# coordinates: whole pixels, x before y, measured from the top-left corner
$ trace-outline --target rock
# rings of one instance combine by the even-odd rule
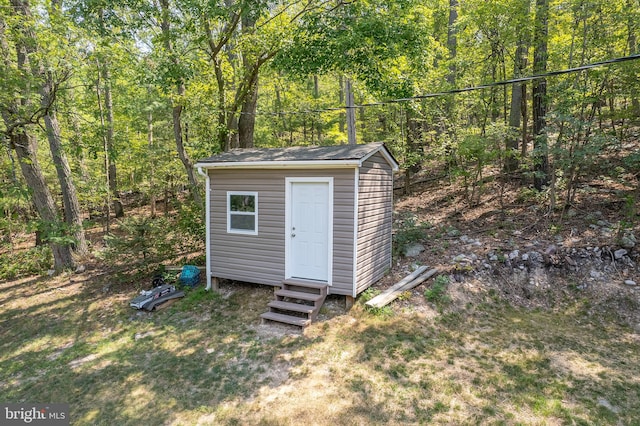
[[[525,262],[529,260],[529,255],[530,254],[527,253],[523,254],[521,258],[522,258],[523,262],[524,260]]]
[[[460,254],[456,256],[451,260],[455,263],[471,263],[474,261],[466,255],[464,254]]]
[[[86,269],[85,265],[80,265],[75,269],[75,273],[78,274],[82,273],[86,271]]]
[[[47,270],[47,275],[50,277],[54,275],[55,275],[56,271],[54,269],[51,269]]]
[[[516,249],[511,252],[510,252],[508,256],[509,260],[513,260],[519,257],[519,250]]]
[[[600,279],[602,277],[602,273],[598,271],[596,271],[592,269],[590,272],[590,277],[594,279]]]
[[[135,333],[134,338],[136,340],[138,340],[149,336],[153,336],[155,333],[152,331],[147,331],[149,332],[141,333]]]
[[[611,228],[609,227],[613,226],[608,222],[604,220],[598,220],[596,224],[601,227]]]
[[[587,283],[585,283],[578,285],[576,288],[579,290],[583,290],[587,289],[588,285]]]
[[[489,256],[489,260],[492,261],[498,261],[498,256],[496,254],[492,254],[490,255]]]
[[[604,398],[598,398],[598,406],[601,406],[609,410],[614,413],[618,414],[621,410],[619,408],[614,406]]]
[[[547,255],[551,255],[556,253],[557,251],[557,247],[554,245],[549,245],[545,251],[546,256]]]
[[[578,265],[577,264],[576,261],[572,258],[568,256],[565,256],[565,260],[567,264],[574,267]]]
[[[531,263],[541,263],[545,260],[542,254],[536,251],[531,251],[526,253],[526,255]],[[524,254],[523,256],[523,261],[524,259]]]
[[[614,252],[614,258],[617,260],[621,259],[629,252],[625,249],[619,249]]]
[[[632,234],[625,234],[620,240],[620,246],[625,249],[630,249],[634,248],[637,242],[635,236]]]
[[[421,252],[425,251],[425,247],[422,244],[418,243],[414,243],[404,247],[404,253],[405,257],[414,257],[418,256]]]
[[[450,237],[456,237],[460,235],[460,231],[452,227],[447,230],[447,235]]]
[[[625,285],[630,286],[636,286],[636,282],[632,280],[625,280],[624,283]]]

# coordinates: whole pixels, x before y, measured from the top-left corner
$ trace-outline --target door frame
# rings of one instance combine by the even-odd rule
[[[333,177],[285,177],[285,233],[284,237],[285,241],[285,279],[292,278],[291,253],[291,212],[293,207],[292,202],[292,188],[295,183],[319,183],[328,184],[327,227],[328,234],[327,247],[327,285],[332,286],[333,270],[333,216],[334,192]]]

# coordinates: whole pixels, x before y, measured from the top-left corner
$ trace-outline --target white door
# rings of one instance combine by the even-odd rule
[[[289,216],[287,221],[288,229],[289,247],[287,260],[289,277],[323,281],[329,282],[331,267],[330,259],[332,236],[332,183],[329,179],[325,181],[289,181],[289,188],[290,193],[288,211]]]

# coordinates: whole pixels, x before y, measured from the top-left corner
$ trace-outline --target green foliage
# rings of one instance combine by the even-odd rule
[[[380,290],[370,287],[360,294],[359,299],[358,299],[360,303],[364,304],[375,297],[380,294]]]
[[[373,92],[387,96],[405,96],[414,94],[413,80],[408,72],[412,65],[412,58],[422,58],[430,53],[430,38],[421,36],[429,32],[429,22],[417,2],[409,0],[391,2],[382,2],[375,0],[347,3],[330,13],[309,14],[304,20],[302,25],[294,31],[292,42],[279,52],[275,60],[275,67],[300,76],[325,73],[333,71],[357,75]]]
[[[440,275],[435,278],[433,285],[424,292],[425,299],[430,302],[434,303],[439,306],[449,303],[451,301],[450,297],[446,294],[449,281],[448,276],[444,275]]]
[[[535,188],[529,187],[520,188],[516,197],[516,201],[520,203],[532,203],[540,204],[547,200],[547,195],[545,192],[536,190]]]
[[[73,236],[75,231],[75,228],[62,221],[51,222],[39,220],[32,223],[36,226],[35,227],[40,233],[40,237],[43,242],[61,245],[72,245],[76,242]]]
[[[367,302],[375,297],[381,293],[380,290],[369,287],[368,289],[361,293],[357,301],[362,304],[367,312],[381,318],[387,318],[393,315],[393,311],[389,305],[379,308],[373,307],[366,305],[366,301]]]
[[[13,233],[27,230],[26,218],[30,216],[31,204],[29,191],[27,187],[16,182],[9,181],[10,177],[7,168],[7,175],[2,177],[0,181],[0,242],[5,241],[11,241]]]
[[[52,255],[50,247],[46,245],[35,247],[25,251],[6,252],[0,254],[0,281],[14,279],[23,276],[34,274],[41,274],[52,266]]]
[[[602,161],[602,154],[618,143],[617,138],[593,126],[593,118],[581,115],[585,113],[569,111],[570,112],[559,113],[552,124],[559,129],[558,137],[552,147],[551,151],[554,161],[554,165],[557,170],[558,183],[562,186],[558,188],[566,191],[565,201],[567,204],[573,201],[576,191],[578,182],[587,175],[599,172],[600,168],[607,168],[606,163]],[[580,101],[592,103],[596,101],[588,98]],[[565,102],[560,108],[572,109]]]
[[[427,222],[417,222],[415,216],[411,215],[395,222],[395,229],[393,237],[393,252],[395,256],[399,255],[411,244],[422,241],[426,236],[425,231],[433,226]]]
[[[203,218],[205,213],[202,207],[190,200],[184,202],[179,205],[176,223],[177,228],[183,236],[183,242],[188,242],[194,246],[203,246],[206,234],[206,225]]]
[[[219,302],[222,298],[219,293],[212,291],[207,291],[202,285],[194,288],[188,288],[184,289],[185,293],[185,297],[180,300],[180,304],[176,307],[181,311],[190,312],[202,306],[207,302]]]
[[[106,247],[101,254],[104,259],[111,263],[126,263],[142,265],[168,257],[173,254],[177,236],[172,230],[173,226],[166,218],[128,217],[123,220],[119,221],[120,229],[118,233],[105,236]]]

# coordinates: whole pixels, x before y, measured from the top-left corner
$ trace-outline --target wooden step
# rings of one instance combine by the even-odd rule
[[[281,290],[274,291],[276,296],[286,297],[294,299],[316,302],[324,299],[326,297],[321,294],[310,293],[300,292],[288,290]]]
[[[281,301],[272,301],[267,305],[271,308],[309,314],[313,313],[315,308],[314,306],[296,303]]]
[[[317,281],[312,281],[294,278],[285,279],[282,283],[286,285],[296,286],[300,287],[304,287],[321,290],[326,288],[329,285],[325,282]]]
[[[310,324],[312,320],[305,318],[297,317],[288,315],[271,312],[267,312],[261,315],[262,320],[268,320],[304,327]]]

